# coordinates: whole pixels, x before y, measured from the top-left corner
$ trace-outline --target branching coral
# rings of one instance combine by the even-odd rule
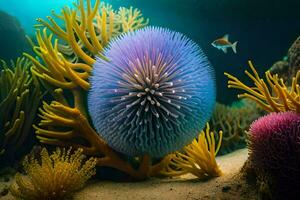
[[[75,191],[79,190],[89,178],[95,174],[96,159],[91,158],[85,162],[85,157],[82,153],[82,149],[79,149],[72,154],[71,152],[71,148],[67,151],[64,149],[58,149],[50,155],[46,149],[41,150],[41,157],[40,161],[32,157],[26,157],[23,163],[24,169],[27,175],[25,176],[17,174],[15,178],[15,182],[11,185],[10,190],[15,197],[28,200],[38,200],[45,199],[50,200],[65,199],[69,199]]]
[[[115,13],[109,5],[103,5],[99,9],[100,1],[97,0],[93,9],[89,0],[87,3],[87,11],[84,7],[83,1],[80,1],[75,10],[65,8],[62,12],[62,16],[54,15],[66,25],[66,29],[60,26],[49,16],[49,23],[40,19],[41,25],[46,27],[43,31],[37,30],[36,36],[38,43],[36,47],[32,44],[37,57],[25,54],[33,62],[32,72],[42,80],[42,82],[52,94],[55,100],[50,105],[45,101],[40,111],[41,122],[36,127],[37,138],[43,143],[61,146],[67,146],[82,147],[86,154],[98,156],[97,165],[114,167],[123,171],[135,178],[140,179],[147,177],[153,172],[159,171],[160,165],[150,166],[151,161],[148,156],[144,156],[138,169],[134,168],[130,163],[123,159],[100,138],[90,125],[88,121],[88,116],[84,102],[85,90],[89,89],[88,77],[90,74],[95,55],[99,55],[109,40],[125,31],[128,31],[145,26],[149,22],[144,20],[138,10],[121,8],[119,14]],[[88,49],[89,45],[96,49]],[[47,29],[53,33],[49,35]],[[127,25],[122,26],[123,23]]]
[[[3,154],[0,156],[7,156],[6,161],[14,158],[17,152],[22,146],[32,131],[32,123],[36,116],[41,97],[40,87],[37,79],[30,74],[29,69],[31,64],[26,58],[18,58],[16,63],[12,63],[12,66],[8,66],[4,61],[1,66],[3,68],[0,74],[0,113],[0,150]]]
[[[219,151],[220,154],[225,154],[237,149],[241,148],[246,146],[246,134],[245,132],[249,127],[253,120],[257,119],[262,113],[262,109],[261,111],[256,104],[247,99],[243,99],[243,100],[236,102],[229,106],[217,103],[210,122],[213,130],[223,130],[223,138],[221,147]]]
[[[119,11],[114,11],[108,4],[100,4],[100,0],[96,0],[93,8],[90,1],[91,0],[87,0],[86,6],[87,8],[85,11],[84,1],[80,0],[78,4],[75,4],[75,10],[67,7],[62,10],[62,14],[58,15],[53,12],[53,16],[61,21],[65,24],[65,28],[61,28],[53,17],[48,17],[49,22],[42,19],[37,19],[40,23],[37,27],[43,26],[46,27],[63,42],[59,43],[58,48],[60,52],[71,59],[71,62],[75,62],[82,61],[89,65],[94,64],[94,55],[100,55],[111,38],[128,31],[132,31],[143,27],[148,24],[148,20],[145,20],[138,9],[128,8],[120,8]]]
[[[222,131],[219,132],[218,136],[219,140],[217,144],[216,143],[214,133],[210,131],[209,123],[207,125],[206,130],[201,132],[198,137],[198,140],[194,139],[192,143],[183,148],[183,152],[176,152],[173,154],[171,154],[164,159],[165,167],[161,170],[161,174],[169,176],[179,176],[185,174],[190,173],[196,176],[201,179],[208,177],[217,177],[223,175],[215,159],[218,152],[220,148],[222,140]]]
[[[49,126],[53,125],[68,128],[72,128],[71,130],[63,132],[48,130],[46,130],[36,127],[37,131],[36,132],[38,138],[42,143],[61,146],[72,146],[76,148],[82,148],[84,153],[90,155],[97,156],[97,166],[109,166],[124,172],[136,179],[143,179],[151,175],[157,174],[163,166],[161,163],[151,166],[151,161],[148,155],[140,159],[141,161],[139,168],[135,169],[130,163],[120,157],[119,154],[109,147],[104,140],[103,141],[90,125],[88,121],[80,112],[77,108],[71,108],[55,101],[49,105],[45,103],[43,104],[42,119],[39,126]],[[76,138],[83,140],[88,144],[84,145],[76,142]]]
[[[235,88],[244,90],[246,93],[237,96],[240,98],[246,97],[254,101],[265,110],[269,112],[294,111],[300,114],[300,104],[299,100],[300,96],[300,88],[298,83],[300,76],[300,70],[292,79],[292,83],[291,87],[286,86],[283,80],[278,77],[278,75],[272,75],[268,70],[265,74],[266,78],[266,82],[262,79],[260,77],[251,62],[249,60],[249,65],[251,69],[253,74],[252,74],[245,70],[246,75],[254,82],[255,86],[248,86],[243,83],[237,78],[227,73],[224,74],[229,78],[228,85],[229,88]]]

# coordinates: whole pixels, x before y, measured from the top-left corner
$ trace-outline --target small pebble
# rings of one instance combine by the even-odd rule
[[[6,196],[7,195],[9,191],[7,187],[4,187],[0,192],[0,196]]]
[[[232,188],[229,186],[225,186],[222,188],[222,192],[226,193]]]

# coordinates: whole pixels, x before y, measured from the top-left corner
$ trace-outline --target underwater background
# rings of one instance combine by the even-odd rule
[[[289,47],[299,34],[300,30],[300,14],[299,9],[300,5],[300,1],[296,0],[288,0],[284,1],[276,0],[269,0],[259,1],[247,0],[243,1],[237,0],[158,0],[154,1],[150,0],[109,0],[105,3],[111,3],[115,9],[121,6],[139,8],[145,17],[150,19],[150,25],[160,26],[169,28],[185,34],[199,44],[203,49],[215,69],[217,85],[217,101],[223,103],[229,104],[236,99],[236,91],[227,89],[226,81],[226,77],[223,75],[224,71],[238,75],[243,72],[249,59],[253,61],[256,66],[258,71],[262,73],[268,69],[278,60],[284,57]],[[14,16],[24,30],[21,34],[34,35],[34,30],[33,26],[36,22],[36,18],[48,16],[53,9],[58,12],[63,6],[67,5],[72,6],[73,0],[24,0],[21,2],[18,0],[0,0],[0,10]],[[1,30],[0,44],[5,47],[0,50],[0,57],[5,60],[13,59],[20,55],[24,51],[30,51],[28,47],[24,44],[27,41],[23,38],[18,40],[12,33]],[[211,46],[211,42],[229,33],[229,41],[233,42],[238,41],[237,50],[237,54],[234,54],[231,50],[226,54]],[[5,15],[0,14],[0,28],[3,29],[6,21]],[[242,74],[240,79],[244,80]]]
[[[151,199],[185,199],[189,197],[197,199],[228,199],[250,200],[263,199],[268,200],[299,199],[300,192],[296,186],[300,185],[300,25],[299,0],[275,1],[199,0],[53,0],[0,0],[0,100],[0,198],[4,200],[20,199],[31,200],[63,200],[86,194],[90,200],[100,195],[105,199],[115,199],[115,197],[103,196],[106,187],[109,195],[121,195],[126,199],[145,199],[145,193],[149,194]],[[121,192],[115,181],[124,181],[127,193],[142,187],[140,198],[134,192],[132,197]],[[142,186],[156,183],[168,186],[167,190],[156,184],[157,191],[152,192]],[[103,180],[113,181],[111,189]],[[132,188],[131,181],[142,181]],[[96,187],[97,193],[91,192],[90,186]]]

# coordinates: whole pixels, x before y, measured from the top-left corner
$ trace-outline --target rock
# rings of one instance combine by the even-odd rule
[[[230,191],[228,190],[231,190],[231,186],[225,186],[222,188],[222,192],[226,193]]]
[[[30,45],[29,45],[25,36],[26,34],[18,20],[14,17],[10,15],[3,11],[0,11],[0,43],[2,48],[0,48],[0,59],[2,59],[6,61],[14,60],[18,57],[22,55],[23,52],[30,52]]]

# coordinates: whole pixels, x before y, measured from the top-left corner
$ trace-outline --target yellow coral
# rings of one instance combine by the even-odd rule
[[[219,140],[217,146],[215,140],[214,132],[210,132],[209,124],[207,124],[206,130],[201,132],[198,137],[198,140],[194,139],[192,143],[183,148],[183,152],[175,152],[174,154],[170,154],[164,161],[166,164],[165,168],[161,172],[161,174],[169,176],[179,176],[185,174],[190,173],[196,176],[201,179],[208,177],[217,177],[223,175],[215,159],[221,145],[222,137],[222,131],[219,132]]]
[[[292,87],[287,87],[283,80],[276,75],[272,75],[269,71],[265,72],[266,82],[259,76],[251,61],[249,61],[249,65],[252,71],[252,74],[246,70],[245,72],[248,77],[254,82],[254,86],[248,86],[243,83],[237,78],[227,73],[224,74],[229,78],[228,85],[229,88],[235,88],[244,90],[246,93],[238,95],[239,99],[245,97],[255,101],[255,102],[265,110],[269,112],[294,111],[300,114],[300,88],[298,83],[300,76],[300,71],[297,72],[296,76],[292,78]]]
[[[91,158],[83,164],[85,157],[82,153],[82,149],[78,149],[74,154],[71,154],[71,148],[67,151],[64,149],[58,149],[50,155],[46,149],[41,150],[41,161],[38,160],[32,157],[26,157],[23,163],[24,169],[27,175],[25,176],[17,174],[15,178],[15,182],[11,185],[10,190],[15,197],[28,200],[43,200],[41,199],[55,200],[59,199],[61,200],[69,198],[74,192],[83,187],[84,183],[92,176],[95,174],[96,159]]]
[[[59,88],[66,89],[72,89],[79,87],[85,90],[89,89],[88,79],[96,56],[106,59],[102,54],[102,52],[112,38],[124,32],[135,30],[143,27],[147,25],[148,21],[143,18],[139,10],[131,8],[121,8],[117,13],[109,6],[104,4],[100,5],[100,0],[96,0],[94,7],[92,7],[90,0],[87,1],[85,10],[84,0],[80,0],[78,4],[75,4],[75,9],[66,7],[62,10],[62,14],[58,15],[53,12],[53,16],[62,22],[66,28],[60,26],[53,17],[48,16],[48,21],[42,19],[38,19],[39,24],[35,27],[44,27],[42,33],[38,28],[36,34],[37,44],[36,46],[31,42],[34,51],[40,59],[34,57],[28,54],[23,54],[33,61],[34,66],[32,69],[33,73],[52,85]],[[48,34],[47,30],[49,30],[53,33]]]
[[[104,4],[100,4],[100,0],[96,0],[94,6],[91,5],[91,1],[87,0],[85,5],[83,0],[79,0],[74,9],[65,7],[60,15],[53,13],[53,17],[48,17],[48,20],[37,19],[40,23],[37,27],[43,27],[42,31],[38,29],[36,34],[37,42],[37,46],[31,41],[36,57],[25,54],[33,63],[32,72],[41,79],[43,84],[53,96],[55,100],[50,103],[44,102],[40,109],[40,113],[41,122],[35,127],[37,137],[41,143],[60,146],[72,146],[78,148],[82,148],[85,154],[97,156],[97,165],[112,167],[122,171],[137,179],[143,179],[158,172],[161,168],[161,164],[151,166],[151,159],[146,155],[139,158],[140,166],[136,168],[111,148],[107,144],[95,131],[89,123],[84,98],[90,86],[88,80],[96,56],[106,59],[102,54],[102,52],[112,38],[117,36],[124,32],[138,29],[147,25],[148,21],[143,18],[139,10],[131,8],[121,8],[115,12],[110,5]],[[65,94],[69,94],[68,98],[65,98]]]

